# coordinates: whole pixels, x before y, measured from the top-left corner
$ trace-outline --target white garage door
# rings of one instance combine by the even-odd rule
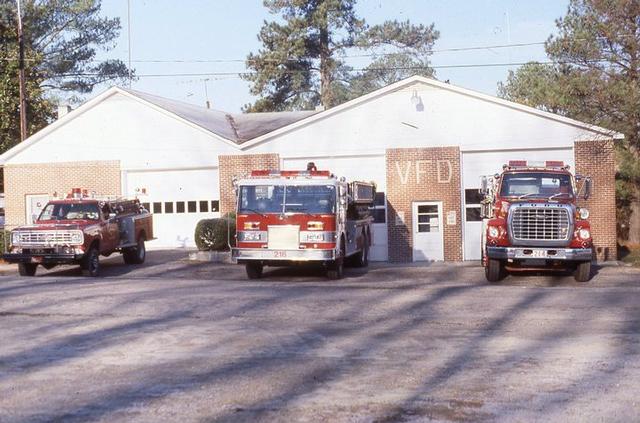
[[[151,243],[149,247],[195,247],[194,236],[195,226],[200,219],[219,217],[219,192],[218,169],[211,169],[150,171],[123,171],[123,179],[126,195],[130,197],[137,196],[140,200],[153,214],[154,234],[157,239]]]
[[[502,166],[511,160],[543,161],[550,160],[562,160],[574,169],[574,152],[572,148],[565,148],[561,149],[503,151],[493,152],[463,152],[462,156],[463,182],[464,191],[463,195],[464,207],[463,217],[464,227],[464,260],[479,260],[481,256],[481,230],[482,224],[480,216],[480,196],[478,192],[480,185],[480,178],[484,175],[488,176],[501,172]]]
[[[388,238],[386,220],[386,164],[384,155],[372,155],[370,156],[330,157],[318,158],[283,158],[282,170],[305,170],[308,162],[314,162],[319,170],[328,170],[339,177],[343,176],[349,181],[357,180],[364,181],[374,181],[377,186],[377,195],[374,213],[375,222],[372,226],[373,234],[372,239],[373,243],[370,252],[370,261],[388,261]]]

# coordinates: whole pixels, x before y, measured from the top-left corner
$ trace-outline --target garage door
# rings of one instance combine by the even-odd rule
[[[375,222],[372,226],[373,234],[372,238],[373,243],[370,252],[370,261],[388,261],[388,240],[386,220],[386,164],[384,155],[373,155],[369,156],[362,156],[311,158],[283,158],[282,169],[287,170],[305,170],[308,162],[314,162],[319,170],[328,170],[339,177],[343,176],[349,181],[357,180],[364,181],[374,181],[377,186],[377,193],[374,209]]]
[[[153,171],[123,171],[123,180],[127,197],[137,196],[140,200],[153,214],[155,240],[149,247],[195,247],[194,236],[195,226],[200,219],[219,217],[219,193],[218,168],[209,169]]]
[[[572,148],[565,148],[561,149],[539,150],[525,150],[490,152],[463,152],[462,156],[463,182],[464,191],[463,195],[464,213],[464,260],[479,260],[481,256],[480,244],[481,240],[481,230],[482,224],[480,214],[480,205],[481,197],[478,193],[481,175],[493,175],[502,171],[502,166],[510,160],[526,160],[531,161],[562,160],[574,169],[574,153]]]

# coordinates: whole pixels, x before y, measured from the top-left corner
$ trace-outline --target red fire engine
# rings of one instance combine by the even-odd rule
[[[245,264],[248,277],[252,279],[261,277],[264,266],[284,266],[304,262],[318,262],[326,266],[328,278],[337,279],[342,278],[345,259],[359,266],[367,266],[369,250],[372,238],[372,218],[369,213],[375,194],[375,184],[362,182],[346,182],[344,178],[338,179],[328,171],[318,171],[313,163],[309,163],[308,171],[275,171],[263,170],[253,171],[248,178],[236,181],[237,197],[237,220],[236,247],[232,249],[232,255],[238,264]]]
[[[129,200],[106,197],[100,198],[82,189],[74,188],[67,198],[49,201],[33,225],[18,227],[11,232],[10,248],[1,258],[11,263],[18,263],[20,276],[34,276],[39,264],[48,269],[61,264],[80,264],[84,275],[94,277],[99,275],[99,255],[108,256],[115,252],[121,252],[126,264],[140,264],[144,262],[146,255],[145,241],[153,240],[153,230],[152,215],[142,207],[137,199]]]
[[[487,280],[494,282],[503,278],[507,271],[530,270],[572,270],[576,281],[589,281],[593,252],[588,209],[576,206],[579,196],[588,199],[591,189],[591,178],[572,175],[562,161],[549,161],[538,163],[519,161],[511,161],[503,167],[503,172],[490,178],[483,177],[481,193],[485,195],[483,206],[484,228],[482,241],[483,263]],[[577,186],[582,179],[582,187]]]

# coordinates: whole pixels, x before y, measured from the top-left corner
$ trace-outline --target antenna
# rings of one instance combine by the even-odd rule
[[[127,0],[127,16],[128,38],[128,63],[129,83],[129,87],[130,89],[132,85],[131,54],[131,19],[130,4],[130,0]]]
[[[19,49],[19,81],[20,123],[21,141],[25,140],[27,136],[27,124],[26,101],[25,73],[24,62],[24,43],[21,5],[20,0],[16,0],[17,6],[18,39]]]

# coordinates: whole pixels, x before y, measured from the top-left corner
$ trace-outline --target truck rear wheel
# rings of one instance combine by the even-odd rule
[[[37,264],[31,263],[19,263],[18,267],[20,276],[27,276],[31,277],[36,275]]]
[[[357,267],[368,267],[369,249],[369,241],[367,235],[363,233],[363,249],[353,256],[353,264]]]
[[[486,279],[490,282],[497,282],[504,278],[505,274],[504,264],[500,260],[492,259],[488,259],[487,267],[486,265],[485,269],[485,273]]]
[[[340,256],[335,260],[329,264],[327,271],[327,278],[334,280],[342,279],[344,272],[344,263],[345,249],[344,240],[341,241],[341,247]]]
[[[263,269],[263,265],[260,263],[253,263],[249,262],[251,263],[246,263],[245,267],[248,279],[258,279],[262,277]]]
[[[592,262],[588,261],[578,263],[574,272],[574,277],[576,281],[581,282],[586,282],[590,280],[591,276],[591,263]]]
[[[146,256],[145,238],[142,234],[138,240],[136,247],[130,247],[123,250],[123,259],[126,264],[140,264],[144,263]]]
[[[82,272],[84,276],[93,277],[98,277],[100,268],[99,257],[99,253],[97,247],[94,246],[87,252],[85,256],[82,260],[81,266]]]

